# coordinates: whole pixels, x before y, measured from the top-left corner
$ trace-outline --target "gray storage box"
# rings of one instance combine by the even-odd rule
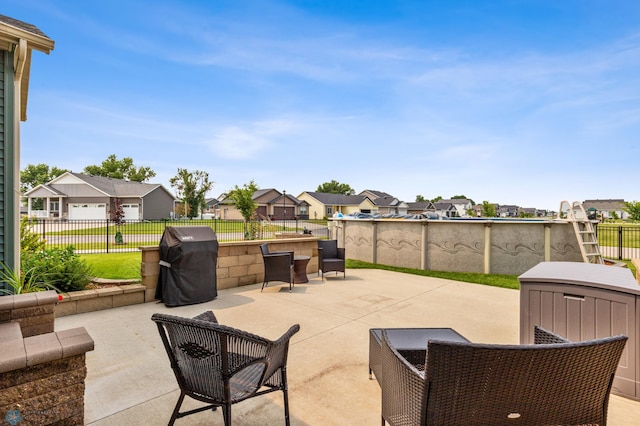
[[[581,341],[621,334],[625,334],[628,338],[613,384],[613,393],[640,400],[640,287],[635,280],[631,271],[625,268],[597,264],[566,262],[543,262],[519,276],[520,286],[520,343],[525,344],[533,343],[533,326],[537,325],[567,338],[572,341]]]
[[[168,307],[194,304],[209,301],[217,297],[217,286],[216,273],[218,249],[218,243],[215,233],[210,227],[202,226],[185,227],[166,227],[160,243],[160,269],[155,298],[162,300]]]

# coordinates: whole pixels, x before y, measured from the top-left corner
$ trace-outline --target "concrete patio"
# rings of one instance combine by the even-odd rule
[[[207,303],[167,309],[162,303],[149,303],[69,316],[56,319],[56,330],[84,326],[95,341],[95,350],[86,354],[88,372],[85,396],[85,423],[92,425],[159,425],[167,423],[179,394],[178,388],[155,325],[149,318],[157,311],[190,318],[206,310],[213,310],[221,323],[276,339],[292,324],[299,323],[302,329],[291,340],[288,368],[291,421],[292,425],[380,425],[380,389],[376,381],[368,378],[368,329],[382,327],[451,327],[474,342],[517,344],[519,340],[519,291],[386,271],[347,270],[347,278],[330,276],[324,281],[312,274],[309,283],[296,285],[290,294],[286,284],[272,283],[261,293],[259,284],[220,291],[216,300]],[[244,425],[284,424],[281,391],[233,405],[233,424]],[[612,395],[609,407],[609,425],[640,424],[640,402]],[[175,425],[222,425],[222,415],[219,410],[199,413],[177,421]],[[197,403],[188,403],[185,407],[196,407]]]

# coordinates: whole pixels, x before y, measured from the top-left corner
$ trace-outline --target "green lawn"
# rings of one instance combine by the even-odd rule
[[[90,266],[95,277],[109,279],[141,279],[141,275],[140,271],[141,265],[141,252],[127,252],[125,253],[93,254],[84,254],[80,256]]]
[[[111,279],[141,279],[140,271],[141,263],[141,254],[138,252],[129,252],[125,253],[93,254],[84,254],[80,256],[85,259],[96,277]],[[428,271],[406,268],[401,268],[374,264],[352,260],[347,260],[347,267],[354,269],[362,268],[367,269],[371,269],[375,268],[419,275],[436,277],[466,282],[470,282],[507,288],[518,289],[519,285],[516,275],[489,275],[473,273],[458,273],[450,272]]]

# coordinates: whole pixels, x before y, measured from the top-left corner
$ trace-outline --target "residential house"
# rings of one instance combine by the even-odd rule
[[[54,49],[54,41],[34,25],[0,14],[0,156],[2,163],[0,169],[0,237],[0,261],[14,269],[19,268],[19,223],[20,199],[19,183],[20,163],[20,121],[27,121],[27,106],[32,54],[33,50],[48,54]]]
[[[338,212],[344,215],[361,212],[364,213],[371,213],[377,210],[375,204],[369,197],[360,195],[347,195],[304,191],[297,198],[308,203],[309,219],[319,219],[331,217]]]
[[[499,205],[497,211],[499,217],[518,217],[519,215],[519,207],[516,205]]]
[[[624,210],[625,206],[625,199],[594,199],[592,200],[586,200],[582,203],[584,208],[587,213],[595,211],[595,217],[605,219],[611,219],[615,217],[622,219],[627,219],[630,215]]]
[[[72,220],[113,219],[115,210],[115,200],[119,199],[123,207],[125,220],[155,220],[170,217],[174,209],[175,197],[160,184],[143,183],[70,172],[66,172],[47,183],[36,187],[24,194],[27,200],[27,214],[31,217],[40,217]],[[42,211],[32,209],[34,199],[44,199]]]
[[[429,201],[422,202],[410,202],[406,203],[407,205],[407,214],[420,214],[430,212],[434,212],[435,208],[433,204]]]
[[[273,188],[259,189],[255,191],[252,197],[253,201],[258,205],[256,212],[259,219],[287,220],[304,219],[308,219],[308,202],[300,200],[285,191],[281,192]],[[222,194],[219,198],[219,214],[222,219],[231,220],[239,220],[243,219],[241,212],[236,208],[235,203],[227,194]]]
[[[456,217],[468,217],[470,216],[468,212],[473,209],[473,205],[471,200],[459,198],[452,199],[442,199],[438,201],[441,203],[451,203],[456,210]]]
[[[366,197],[373,201],[376,209],[371,213],[386,214],[399,214],[403,215],[408,213],[408,204],[385,192],[370,190],[366,190],[357,195]]]
[[[458,211],[455,205],[449,201],[439,201],[433,203],[435,213],[440,216],[449,218],[454,217],[458,217]]]

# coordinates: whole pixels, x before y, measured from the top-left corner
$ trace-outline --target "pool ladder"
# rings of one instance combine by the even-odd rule
[[[575,201],[571,204],[567,201],[562,201],[558,213],[558,219],[565,219],[572,223],[584,263],[605,264],[597,240],[597,236],[592,223],[588,218],[581,201]],[[566,217],[561,216],[566,215]]]

